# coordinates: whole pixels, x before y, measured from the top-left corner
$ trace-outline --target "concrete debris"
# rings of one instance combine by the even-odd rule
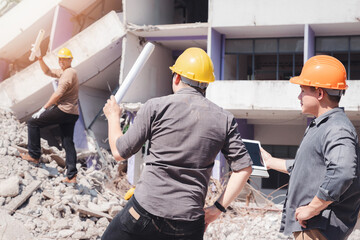
[[[9,212],[7,213],[11,214],[26,201],[35,190],[38,189],[41,183],[42,182],[37,180],[30,183],[20,195],[15,198],[12,199],[9,204],[5,206],[5,209]],[[33,201],[35,201],[35,198],[33,198]],[[39,201],[36,202],[36,203],[37,204]]]
[[[16,239],[29,240],[34,239],[28,230],[21,221],[15,219],[6,213],[6,211],[0,209],[0,235],[2,240],[11,240]]]
[[[118,176],[118,165],[110,154],[106,154],[107,165],[98,170],[94,167],[87,169],[87,161],[90,157],[96,163],[99,158],[97,152],[82,152],[78,154],[78,162],[77,166],[78,172],[77,178],[78,182],[75,186],[67,186],[60,181],[65,177],[65,152],[54,147],[50,147],[45,139],[41,139],[42,149],[41,163],[37,166],[20,159],[19,152],[27,152],[26,146],[27,142],[27,128],[25,123],[20,123],[9,110],[0,109],[0,166],[0,210],[0,233],[1,239],[99,239],[114,215],[109,215],[121,210],[126,202],[122,198],[126,191],[131,187],[128,183],[119,185],[126,182],[125,175]],[[7,213],[12,213],[12,216]]]
[[[14,197],[18,195],[20,190],[19,189],[20,180],[18,176],[12,176],[2,181],[0,181],[0,196],[3,197]]]

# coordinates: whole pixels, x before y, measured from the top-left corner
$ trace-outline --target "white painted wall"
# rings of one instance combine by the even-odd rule
[[[236,117],[243,118],[263,118],[268,119],[295,118],[302,114],[299,101],[297,98],[300,92],[298,85],[292,84],[287,81],[223,81],[216,81],[210,84],[207,90],[207,97],[212,101],[222,107],[234,113],[235,117],[238,114],[247,114],[248,116],[241,115]],[[349,81],[346,83],[350,86],[340,102],[340,106],[345,107],[346,111],[350,118],[355,117],[359,120],[360,100],[358,93],[360,92],[360,81]]]
[[[149,59],[140,73],[129,88],[123,99],[123,102],[145,102],[149,99],[155,97],[163,96],[171,93],[171,72],[169,69],[173,62],[170,50],[156,44],[153,52]],[[120,81],[121,83],[123,81],[138,57],[144,47],[140,45],[138,37],[130,33],[129,32],[124,40],[123,54],[122,58],[127,60],[122,62]]]
[[[127,23],[131,23],[139,25],[153,25],[170,24],[174,22],[174,0],[123,0],[124,6],[125,20]]]
[[[250,26],[283,25],[314,23],[353,23],[358,22],[360,7],[360,1],[356,0],[345,0],[341,1],[335,0],[300,0],[302,1],[294,0],[253,0],[249,1],[229,0],[211,0],[212,24],[213,27],[224,26]]]
[[[278,121],[277,125],[254,125],[254,139],[255,139],[261,142],[261,144],[268,145],[289,145],[298,146],[301,142],[306,128],[306,124],[302,125],[295,125],[281,124],[281,121]]]

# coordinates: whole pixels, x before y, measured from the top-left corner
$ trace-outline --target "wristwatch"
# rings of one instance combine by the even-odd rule
[[[226,213],[226,209],[217,201],[216,200],[214,204],[216,208],[217,208],[222,212]]]

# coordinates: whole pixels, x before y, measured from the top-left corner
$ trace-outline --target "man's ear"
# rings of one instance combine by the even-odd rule
[[[320,100],[324,98],[325,91],[323,90],[325,89],[319,88],[318,89],[318,100]]]
[[[178,74],[174,75],[176,76],[174,80],[174,82],[177,86],[179,84],[181,80],[181,76]]]

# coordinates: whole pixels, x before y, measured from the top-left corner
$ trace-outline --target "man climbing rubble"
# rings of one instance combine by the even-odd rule
[[[298,97],[304,114],[309,114],[315,117],[306,130],[294,160],[285,160],[273,157],[262,148],[262,154],[267,166],[272,169],[291,174],[289,182],[287,197],[285,201],[281,224],[281,231],[288,235],[293,234],[296,240],[309,239],[320,239],[338,240],[347,239],[356,223],[360,207],[360,170],[358,137],[355,129],[342,108],[339,108],[339,102],[347,87],[346,82],[346,70],[342,63],[332,56],[320,55],[311,58],[305,63],[300,76],[291,78],[289,82],[300,85],[300,93]]]
[[[78,94],[79,84],[76,70],[70,66],[73,58],[71,51],[66,48],[62,48],[58,53],[58,57],[60,69],[50,69],[46,64],[41,56],[38,57],[39,62],[42,70],[45,74],[51,77],[58,78],[58,87],[45,104],[39,111],[32,115],[32,118],[27,122],[28,130],[28,153],[21,154],[22,159],[37,164],[40,162],[41,151],[40,136],[40,129],[47,126],[58,124],[61,130],[62,146],[64,147],[66,154],[66,169],[67,167],[66,178],[62,180],[65,183],[76,183],[76,176],[77,172],[76,165],[77,158],[73,140],[73,137],[75,124],[79,116],[78,107]]]
[[[119,123],[121,110],[113,95],[107,102],[103,109],[108,121],[109,142],[112,153],[116,160],[120,161],[134,154],[149,140],[149,154],[145,158],[145,166],[133,196],[124,208],[112,221],[103,235],[102,240],[119,239],[125,240],[130,239],[202,239],[206,225],[215,220],[229,205],[240,192],[251,173],[251,160],[237,130],[237,125],[233,115],[214,104],[204,97],[208,84],[214,81],[213,66],[210,57],[200,48],[189,48],[179,56],[174,66],[170,67],[173,73],[172,84],[174,94],[147,101],[138,113],[133,124],[123,136]],[[205,200],[208,184],[215,158],[219,151],[223,153],[233,171],[226,189],[214,205],[204,210]]]

